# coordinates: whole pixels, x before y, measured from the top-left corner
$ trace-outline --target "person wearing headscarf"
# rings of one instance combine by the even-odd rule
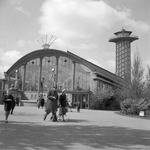
[[[60,105],[59,112],[59,116],[62,116],[63,121],[65,121],[64,116],[66,113],[66,101],[67,103],[66,91],[67,90],[63,89],[61,94],[59,98],[59,107]]]

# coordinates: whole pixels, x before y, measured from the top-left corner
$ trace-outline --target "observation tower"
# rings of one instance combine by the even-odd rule
[[[113,42],[116,43],[116,75],[117,75],[122,78],[125,78],[125,75],[130,81],[131,79],[131,44],[129,44],[136,40],[138,40],[138,37],[137,36],[133,36],[131,35],[132,31],[126,31],[125,29],[121,29],[123,30],[114,33],[116,36],[109,39],[109,42]]]

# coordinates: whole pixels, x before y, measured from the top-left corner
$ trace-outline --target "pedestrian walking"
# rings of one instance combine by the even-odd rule
[[[57,112],[57,108],[58,94],[54,86],[48,93],[47,95],[47,99],[45,108],[45,112],[46,112],[44,116],[44,120],[45,120],[48,114],[51,113],[52,113],[52,118],[51,116],[52,121],[55,121],[53,122],[57,121],[57,117],[56,112]]]
[[[16,105],[19,106],[19,97],[17,96],[15,100]]]
[[[72,108],[71,110],[72,105],[71,101],[68,101],[68,110],[69,108],[72,113]]]
[[[12,108],[12,106],[14,99],[13,95],[12,97],[12,92],[9,88],[7,91],[7,96],[6,94],[3,101],[4,103],[5,117],[5,123],[9,122],[8,121],[8,118],[11,110]]]
[[[40,94],[37,100],[37,107],[40,108],[41,102]]]
[[[59,117],[62,117],[63,121],[65,121],[64,116],[65,114],[66,116],[66,111],[67,113],[66,108],[66,101],[67,103],[66,91],[67,90],[63,89],[61,94],[59,98]]]
[[[41,108],[43,108],[45,103],[45,99],[44,99],[42,94],[41,103]]]
[[[12,100],[11,112],[11,116],[12,115],[16,104],[15,99],[14,97]]]
[[[80,112],[80,102],[78,100],[77,105],[77,112]]]
[[[39,109],[40,107],[43,108],[45,101],[43,97],[43,96],[42,92],[39,96],[39,98],[37,100],[37,105]]]

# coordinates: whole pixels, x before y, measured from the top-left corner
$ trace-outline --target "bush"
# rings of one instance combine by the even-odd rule
[[[91,105],[91,109],[98,110],[120,110],[120,104],[117,100],[116,101],[114,97],[109,98],[97,99],[96,98],[93,100]]]
[[[142,111],[144,111],[147,116],[150,116],[150,99],[144,98],[145,99],[140,99],[139,101],[136,105],[137,108],[139,112]]]
[[[116,98],[112,96],[109,98],[108,98],[105,104],[105,109],[108,110],[120,110],[120,102],[116,100]]]
[[[97,99],[98,100],[93,101],[91,105],[91,109],[96,110],[105,110],[105,102],[106,100],[105,99],[103,100],[102,101]]]
[[[138,101],[131,99],[127,99],[121,102],[121,111],[123,114],[132,115],[139,115],[139,113],[140,111],[144,111],[146,115],[146,116],[150,116],[150,100],[148,99],[141,99]]]
[[[136,101],[132,99],[125,99],[125,100],[121,102],[120,107],[121,107],[121,111],[123,114],[127,114],[132,115],[130,114],[134,115],[137,115],[138,113],[138,111],[136,105]]]

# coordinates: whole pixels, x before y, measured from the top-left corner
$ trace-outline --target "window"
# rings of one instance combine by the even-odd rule
[[[40,59],[38,58],[39,59],[35,59],[28,62],[26,66],[26,72],[25,87],[25,91],[37,91],[38,89],[38,79],[39,69]]]

